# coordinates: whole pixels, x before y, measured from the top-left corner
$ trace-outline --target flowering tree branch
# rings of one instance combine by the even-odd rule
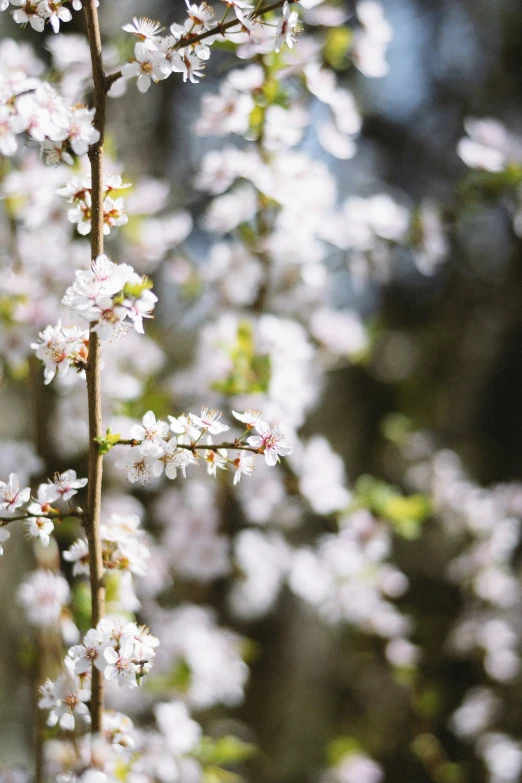
[[[198,34],[183,36],[172,49],[178,50],[184,47],[193,45],[208,38],[215,36],[218,33],[223,34],[227,31],[241,24],[240,20],[236,18],[224,23],[219,23],[213,28]],[[268,13],[282,8],[287,1],[289,5],[296,4],[299,0],[278,0],[275,3],[255,11],[248,17],[253,20],[263,16]],[[102,85],[103,83],[107,93],[114,83],[124,76],[121,70],[113,74],[107,76],[103,76]]]
[[[92,625],[96,626],[104,614],[105,592],[103,577],[103,563],[100,530],[100,518],[103,457],[94,439],[102,434],[101,388],[100,371],[100,337],[92,328],[89,333],[88,362],[85,370],[87,383],[89,428],[88,509],[86,528],[89,544]],[[87,0],[85,10],[94,84],[94,103],[95,113],[94,124],[100,135],[98,142],[91,146],[88,153],[91,165],[92,190],[91,257],[95,260],[103,251],[103,204],[104,198],[103,175],[103,148],[105,120],[106,86],[103,68],[100,30],[95,0]],[[92,693],[90,706],[92,733],[100,733],[102,726],[103,704],[103,675],[97,668],[92,665]]]

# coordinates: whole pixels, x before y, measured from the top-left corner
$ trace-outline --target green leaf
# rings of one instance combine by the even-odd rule
[[[124,297],[139,298],[144,291],[149,290],[153,287],[153,282],[145,275],[139,282],[127,282],[124,287],[123,291]]]
[[[106,432],[105,436],[99,436],[94,439],[99,445],[99,453],[103,455],[107,454],[119,441],[121,437],[119,433],[112,433],[110,426]]]

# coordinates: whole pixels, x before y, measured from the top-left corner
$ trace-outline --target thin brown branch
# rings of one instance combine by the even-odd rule
[[[88,509],[86,528],[89,547],[89,558],[92,614],[91,626],[95,627],[104,614],[105,602],[105,590],[103,578],[103,565],[100,530],[100,519],[103,457],[100,453],[95,439],[103,434],[101,402],[100,365],[100,341],[97,333],[91,330],[89,336],[89,350],[86,370],[89,428]],[[105,124],[106,86],[103,68],[100,28],[95,0],[86,0],[85,11],[94,85],[94,103],[95,113],[94,124],[100,134],[100,140],[89,149],[92,183],[92,200],[91,255],[93,260],[103,252],[103,147]],[[91,729],[94,734],[101,732],[103,711],[103,677],[101,672],[93,665],[91,692]]]
[[[46,514],[24,513],[26,514],[10,517],[0,517],[0,528],[12,522],[19,521],[23,521],[29,519],[37,518],[41,519],[58,520],[66,518],[76,518],[82,520],[86,520],[86,515],[79,509],[77,510],[68,510],[64,512],[58,511],[52,514]]]
[[[220,444],[198,444],[194,443],[190,444],[177,444],[179,448],[191,451],[201,450],[218,451],[222,449],[231,449],[249,451],[256,454],[263,453],[258,448],[237,444],[234,442],[224,442]],[[114,446],[122,445],[133,446],[138,446],[141,442],[131,439],[125,440],[121,439]]]
[[[225,23],[218,23],[216,27],[199,34],[185,36],[179,40],[172,49],[176,50],[189,46],[204,40],[217,34],[222,34],[234,27],[241,25],[241,23],[237,18]],[[283,7],[286,1],[290,5],[297,3],[300,0],[277,0],[277,2],[256,11],[249,16],[252,20]],[[108,91],[112,85],[122,77],[122,71],[121,70],[113,74],[108,75],[105,79],[105,89]]]

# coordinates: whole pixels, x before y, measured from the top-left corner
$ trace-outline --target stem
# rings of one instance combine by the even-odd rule
[[[194,44],[200,41],[220,33],[223,34],[231,28],[241,24],[237,18],[225,23],[219,23],[213,28],[197,35],[191,35],[181,38],[173,48],[174,51]],[[270,5],[255,11],[250,16],[251,19],[255,19],[267,13],[277,10],[282,7],[287,1],[289,5],[296,4],[299,0],[280,0]],[[105,89],[108,91],[112,85],[122,77],[122,72],[119,71],[106,77],[105,78]]]
[[[105,602],[105,589],[103,579],[103,565],[100,530],[100,519],[102,476],[102,457],[95,439],[103,434],[101,402],[100,365],[100,339],[90,325],[88,359],[86,374],[88,401],[89,438],[88,493],[88,512],[85,528],[88,537],[92,615],[91,626],[95,627],[104,614]],[[92,183],[92,199],[91,256],[93,260],[103,252],[103,147],[105,123],[106,81],[103,68],[100,30],[95,0],[86,0],[85,11],[94,85],[94,103],[95,113],[94,124],[100,134],[100,140],[89,149]],[[101,732],[103,711],[103,675],[93,664],[90,708],[91,716],[91,729],[93,734]]]

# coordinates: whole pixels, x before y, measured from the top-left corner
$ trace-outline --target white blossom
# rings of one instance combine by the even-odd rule
[[[53,482],[60,498],[64,501],[69,500],[73,495],[77,494],[78,489],[80,489],[86,486],[88,482],[87,478],[78,479],[75,470],[68,470],[60,474],[56,474]]]
[[[169,425],[162,421],[157,421],[153,411],[149,411],[143,416],[142,425],[134,425],[131,430],[131,438],[139,442],[141,452],[148,455],[157,456],[161,455],[167,446],[165,439],[169,432]]]
[[[259,436],[250,436],[247,441],[249,445],[261,451],[264,455],[267,465],[274,466],[279,460],[279,455],[287,456],[293,453],[293,447],[287,442],[287,430],[284,424],[280,424],[272,428],[264,421],[258,420],[255,425],[255,429],[259,434]]]
[[[123,30],[132,34],[141,39],[147,46],[154,47],[154,44],[160,32],[162,32],[165,28],[158,22],[145,17],[138,18],[134,17],[131,23],[122,26]]]
[[[233,463],[235,468],[235,472],[233,481],[234,485],[239,483],[242,474],[252,477],[253,475],[255,464],[255,456],[251,455],[244,451],[241,451]]]
[[[230,429],[229,426],[224,424],[219,421],[222,415],[221,411],[213,410],[209,410],[205,406],[201,410],[201,416],[197,416],[192,413],[190,417],[195,426],[213,435],[219,434]]]
[[[69,649],[68,654],[74,663],[74,672],[78,675],[82,675],[90,671],[93,664],[101,671],[105,671],[106,666],[106,662],[103,656],[103,651],[107,645],[111,646],[107,641],[106,636],[96,629],[90,629],[85,636],[83,644],[74,646]]]
[[[82,685],[80,678],[70,671],[66,671],[58,677],[54,683],[49,679],[40,689],[41,695],[39,706],[50,711],[47,723],[50,727],[58,724],[64,731],[74,731],[77,717],[81,718],[86,723],[90,723],[89,709],[85,703],[90,699],[90,691]]]
[[[120,644],[118,652],[114,647],[107,647],[104,651],[105,660],[107,664],[104,670],[104,675],[107,680],[116,680],[120,686],[126,685],[130,687],[137,687],[136,675],[139,670],[137,664],[132,660],[133,644],[132,639],[126,639]]]
[[[89,575],[89,551],[87,542],[83,539],[79,539],[73,543],[69,549],[63,552],[63,558],[65,561],[73,563],[73,575]]]
[[[275,51],[279,52],[282,45],[286,43],[290,49],[294,47],[293,46],[296,41],[296,35],[299,31],[298,22],[298,14],[296,10],[290,10],[290,5],[286,1],[283,7],[283,17],[278,20],[277,29],[277,35],[275,45]]]
[[[143,454],[140,447],[132,447],[128,449],[125,458],[116,462],[116,467],[128,470],[127,478],[132,483],[140,482],[142,485],[149,484],[153,476],[161,475],[162,466],[158,466],[156,458],[152,455],[148,454]]]
[[[152,50],[143,43],[140,42],[135,45],[135,61],[124,65],[122,69],[122,73],[125,78],[131,78],[137,76],[137,84],[139,91],[143,93],[148,91],[152,81],[157,82],[167,78],[171,71],[164,53]]]
[[[30,488],[21,489],[19,480],[15,473],[11,473],[7,483],[0,481],[0,511],[6,511],[13,514],[15,510],[30,500]]]

